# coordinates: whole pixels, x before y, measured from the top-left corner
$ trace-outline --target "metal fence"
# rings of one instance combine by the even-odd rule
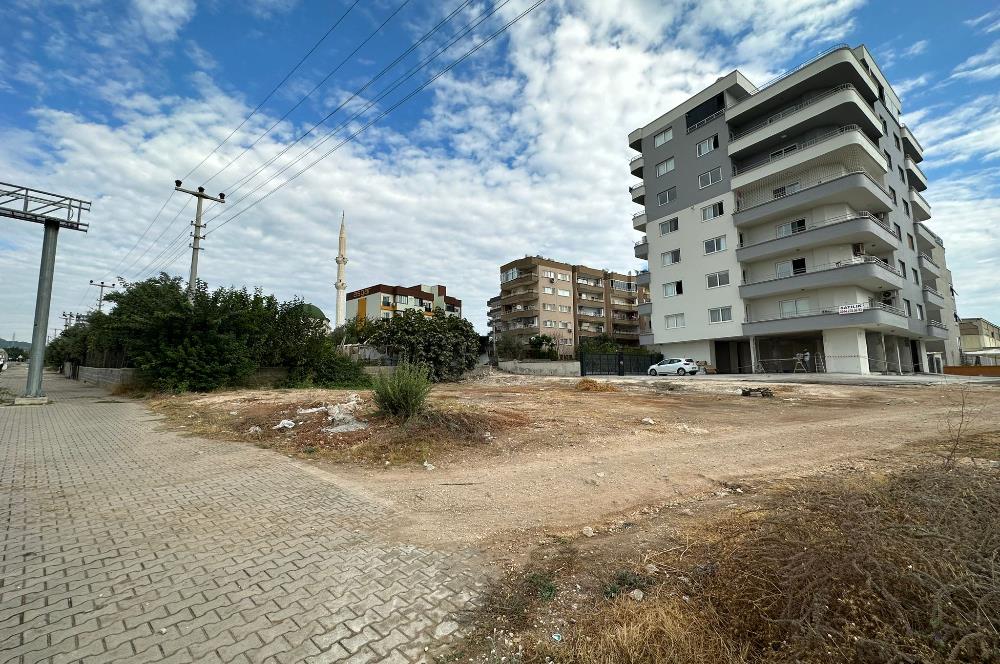
[[[581,376],[594,375],[645,375],[651,365],[655,364],[662,359],[662,355],[645,353],[589,353],[582,350],[579,355],[581,370]]]
[[[403,354],[396,348],[389,346],[375,346],[363,344],[347,344],[341,347],[346,355],[355,361],[365,366],[397,366]]]

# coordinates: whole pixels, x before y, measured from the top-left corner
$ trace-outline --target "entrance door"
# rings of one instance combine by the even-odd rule
[[[911,340],[910,343],[911,355],[913,363],[913,370],[916,374],[922,372],[921,358],[919,346],[919,342],[915,340]]]

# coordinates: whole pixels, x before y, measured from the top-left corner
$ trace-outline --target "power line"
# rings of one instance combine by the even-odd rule
[[[147,254],[154,248],[163,236],[171,227],[180,215],[190,203],[191,199],[186,199],[185,201],[172,218],[163,228],[160,233],[149,246],[126,267],[123,272],[127,273]]]
[[[243,121],[220,143],[195,166],[183,176],[182,180],[186,179],[199,168],[214,154],[221,148],[240,130],[289,79],[299,68],[333,32],[361,0],[355,0],[328,29],[323,35],[300,59],[294,66],[270,92],[266,95]]]
[[[265,131],[224,166],[205,181],[202,185],[206,185],[236,162],[251,149],[302,104],[318,89],[347,63],[353,56],[382,30],[411,0],[405,0],[372,32],[349,54],[344,58],[318,83]]]
[[[171,190],[171,193],[160,207],[157,213],[145,228],[130,250],[122,257],[112,270],[105,275],[105,279],[115,273],[124,262],[135,250],[161,215],[166,207],[172,199],[175,192]]]
[[[467,52],[405,96],[362,127],[336,145],[310,164],[251,204],[235,213],[213,229],[209,234],[218,230],[268,198],[282,188],[296,179],[338,149],[355,138],[371,126],[383,118],[420,92],[436,80],[492,41],[522,18],[542,5],[547,0],[537,0],[536,2],[488,37],[482,42]]]

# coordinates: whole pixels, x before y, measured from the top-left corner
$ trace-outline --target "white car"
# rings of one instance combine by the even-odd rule
[[[693,375],[699,372],[699,367],[693,359],[684,359],[672,358],[670,359],[665,359],[658,363],[649,367],[648,372],[649,376],[656,376],[668,374],[684,375],[686,374]]]

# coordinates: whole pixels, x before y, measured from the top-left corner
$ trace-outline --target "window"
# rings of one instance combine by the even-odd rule
[[[726,306],[709,309],[709,323],[715,323],[726,322],[732,320],[732,311],[731,306]]]
[[[563,329],[567,329],[569,325],[570,324],[566,321],[560,321],[558,324],[559,328]]]
[[[923,320],[924,320],[924,313],[923,306],[919,304],[917,306],[917,315],[918,319]]]
[[[897,203],[897,197],[896,192],[892,187],[888,187],[889,191],[893,204]]]
[[[677,231],[679,226],[677,217],[669,220],[664,221],[659,223],[660,234],[663,235]]]
[[[557,275],[557,279],[561,281],[570,281],[570,275],[568,274],[562,273],[558,273]]]
[[[704,246],[705,254],[710,254],[726,250],[726,236],[720,236],[718,237],[709,239],[704,241]]]
[[[887,134],[888,133],[887,128],[887,124],[885,120],[881,115],[880,118],[883,134]],[[880,87],[880,92],[881,90],[881,85]]]
[[[776,269],[775,273],[777,278],[782,278],[805,273],[806,271],[806,264],[804,258],[797,258],[792,260],[775,263]]]
[[[888,168],[891,172],[892,164],[892,160],[890,155],[887,150],[883,150],[884,157],[885,157]]]
[[[779,302],[779,315],[782,317],[791,317],[805,315],[809,312],[809,298],[796,298],[798,299],[787,300]]]
[[[706,275],[707,283],[707,288],[711,289],[729,285],[730,284],[729,271],[725,270]]]
[[[898,135],[894,133],[893,132],[893,137],[896,148],[899,150],[901,149],[900,139]]]
[[[572,307],[568,305],[558,305],[558,311],[563,313],[567,313],[572,311]]]
[[[907,317],[912,317],[912,308],[910,300],[904,298],[903,301]]]
[[[550,279],[555,277],[555,273],[554,272],[549,270],[545,270],[542,274],[544,278],[550,278]]]
[[[662,265],[667,266],[680,262],[681,258],[681,251],[680,248],[661,253]]]
[[[800,182],[793,182],[776,188],[772,190],[773,198],[778,198],[795,193],[800,189]]]
[[[906,264],[903,260],[898,260],[899,270],[900,270],[900,274],[905,278],[906,272],[907,271]]]
[[[919,274],[916,268],[911,268],[912,277],[915,284],[920,285]]]
[[[657,201],[658,205],[664,205],[676,199],[677,196],[676,191],[676,187],[671,187],[666,190],[658,193],[657,196]]]
[[[566,297],[570,297],[571,295],[570,291],[565,289],[558,289],[557,293],[560,296]]]
[[[902,181],[905,185],[906,181],[906,178],[903,170],[901,166],[897,166],[897,170],[899,175],[900,181]]]
[[[552,320],[546,320],[543,322],[543,326],[547,328],[553,328],[556,326],[556,322]]]
[[[392,317],[392,312],[388,311],[385,311],[381,312],[381,317],[384,319],[388,319]]]
[[[675,161],[673,157],[670,157],[665,160],[661,162],[656,165],[656,176],[659,177],[664,175],[669,172],[673,171],[675,167]]]
[[[672,139],[672,126],[654,135],[654,147],[659,147]]]
[[[699,184],[699,188],[704,188],[721,181],[722,177],[721,172],[721,166],[720,166],[700,175],[698,180]]]
[[[904,213],[908,218],[910,215],[910,208],[908,202],[904,200],[902,202]]]
[[[405,295],[397,295],[396,298],[397,303],[402,304],[408,304],[409,302],[409,297]]]
[[[663,297],[672,297],[683,294],[683,290],[682,281],[676,281],[674,282],[665,283],[662,285],[663,291]]]
[[[542,307],[544,311],[554,311],[556,310],[556,306],[555,304],[547,303],[543,303],[543,307]]]
[[[679,314],[665,315],[665,325],[666,329],[673,329],[685,327],[684,313]]]
[[[385,306],[391,306],[391,297],[388,295],[383,295],[382,298],[382,305]]]
[[[519,270],[516,268],[512,268],[502,273],[501,274],[501,284],[506,282],[517,278],[521,276]]]
[[[784,223],[776,226],[776,237],[779,238],[786,237],[806,230],[806,223],[805,218],[793,221]]]
[[[911,250],[915,250],[915,246],[914,239],[913,235],[909,234],[907,234],[907,238],[908,246]]]
[[[901,228],[899,224],[893,224],[894,228],[894,233],[897,238],[898,239],[902,239],[902,235]]]
[[[699,157],[704,155],[719,148],[719,144],[718,133],[698,143],[696,147],[697,156]]]
[[[708,206],[701,208],[703,221],[710,220],[720,216],[724,213],[723,202],[720,201]]]
[[[550,287],[543,287],[543,293],[548,294],[554,294],[554,288]]]

